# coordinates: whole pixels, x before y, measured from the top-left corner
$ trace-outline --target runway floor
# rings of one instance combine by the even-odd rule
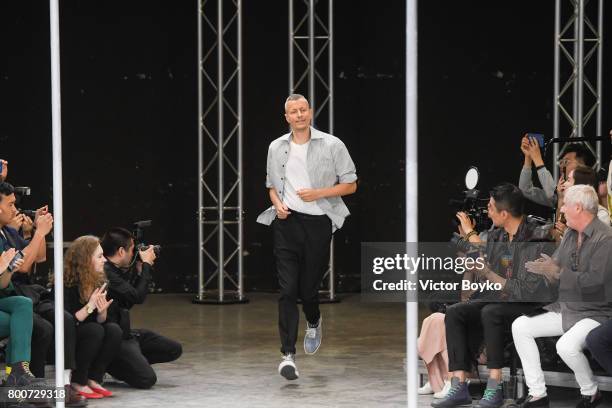
[[[267,407],[406,407],[405,346],[405,305],[396,303],[362,303],[358,295],[345,296],[339,304],[322,304],[323,328],[323,344],[315,356],[305,356],[298,342],[297,362],[301,378],[290,383],[276,372],[280,357],[277,327],[277,296],[273,294],[249,294],[250,303],[241,305],[191,305],[192,295],[155,295],[148,298],[145,304],[134,308],[132,315],[132,327],[149,328],[176,339],[184,345],[184,353],[180,359],[172,363],[155,365],[159,383],[150,390],[135,390],[118,383],[106,383],[116,396],[89,403],[90,407],[218,407]],[[304,330],[300,330],[299,342],[302,342]],[[302,317],[301,328],[305,325]]]

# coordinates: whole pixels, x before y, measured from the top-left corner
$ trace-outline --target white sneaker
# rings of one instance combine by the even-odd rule
[[[433,391],[429,381],[427,383],[418,389],[418,394],[421,395],[425,395],[432,394],[433,392]]]
[[[287,353],[282,356],[282,360],[279,365],[278,370],[279,374],[288,380],[294,380],[299,378],[299,373],[296,366],[295,361],[295,356],[291,353]]]
[[[451,383],[449,380],[445,380],[443,389],[440,391],[433,394],[433,398],[436,399],[443,399],[447,396],[449,391],[451,387]]]

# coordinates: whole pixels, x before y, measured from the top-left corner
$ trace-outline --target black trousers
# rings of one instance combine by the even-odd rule
[[[605,369],[608,374],[612,374],[612,320],[609,320],[602,325],[590,331],[586,339],[586,344],[592,355],[601,366]]]
[[[44,377],[44,370],[45,362],[55,362],[54,335],[55,317],[53,308],[45,308],[44,310],[34,314],[34,326],[39,328],[33,329],[32,350],[32,357],[30,367],[33,374],[37,377]],[[64,310],[64,365],[65,369],[75,370],[76,366],[76,360],[75,356],[76,350],[76,320],[73,315]],[[37,329],[39,333],[43,333],[43,340],[35,342],[34,337]],[[45,339],[49,339],[47,345]],[[45,354],[39,354],[44,350]],[[35,316],[39,316],[39,319]]]
[[[119,348],[122,338],[122,329],[115,323],[108,322],[103,324],[95,322],[80,323],[76,328],[76,368],[72,373],[72,377],[71,381],[83,385],[87,385],[87,380],[91,379],[101,384],[105,372],[108,366],[114,359],[119,352]]]
[[[274,252],[280,288],[279,309],[279,330],[281,342],[281,353],[295,353],[299,322],[299,314],[297,306],[298,297],[302,300],[303,311],[308,322],[314,324],[318,322],[320,316],[318,291],[329,262],[329,250],[332,233],[331,220],[325,215],[316,216],[303,214],[291,210],[291,214],[285,220],[277,219],[273,221]]]
[[[119,353],[117,356],[107,368],[108,373],[117,379],[123,381],[136,388],[147,389],[152,387],[156,383],[157,378],[151,364],[169,362],[178,359],[182,353],[182,347],[180,343],[151,331],[144,329],[132,330],[133,337],[127,340],[122,340]]]
[[[33,321],[31,347],[31,354],[30,369],[35,376],[40,378],[44,378],[45,372],[45,366],[48,353],[54,338],[54,328],[52,323],[45,319],[37,313],[33,313]]]
[[[449,371],[471,371],[483,340],[486,348],[487,363],[488,369],[498,369],[504,367],[504,349],[511,331],[511,324],[515,319],[524,314],[532,311],[537,307],[530,303],[501,303],[468,302],[455,304],[447,308],[445,319],[447,346],[449,361]]]

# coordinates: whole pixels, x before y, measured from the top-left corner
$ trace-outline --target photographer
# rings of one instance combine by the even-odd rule
[[[536,140],[525,135],[522,139],[520,148],[524,155],[524,164],[520,174],[519,183],[519,187],[526,198],[538,204],[555,209],[556,207],[555,189],[559,188],[563,182],[565,182],[568,174],[579,165],[593,166],[594,162],[593,156],[589,150],[581,144],[575,143],[566,145],[562,159],[559,161],[560,175],[558,183],[556,185],[549,170],[545,168],[540,146]],[[534,165],[542,188],[534,187],[532,179],[532,164]]]
[[[108,368],[108,372],[114,377],[134,387],[145,389],[151,388],[156,382],[157,378],[151,364],[175,361],[182,353],[182,346],[177,342],[146,329],[131,329],[129,311],[135,304],[141,304],[145,301],[152,278],[151,271],[156,258],[153,246],[145,250],[138,251],[138,261],[136,261],[136,272],[132,273],[132,266],[134,262],[135,242],[134,236],[128,230],[121,228],[113,228],[106,233],[102,239],[101,244],[106,258],[105,271],[109,282],[108,287],[109,296],[117,303],[119,316],[114,317],[119,323],[123,331],[123,339],[118,356]]]
[[[16,199],[14,187],[6,182],[0,182],[0,252],[13,248],[24,253],[23,264],[17,273],[13,274],[12,281],[18,294],[28,297],[34,297],[28,286],[29,279],[28,275],[34,262],[38,262],[46,258],[46,245],[45,238],[51,230],[53,225],[53,216],[46,211],[39,210],[35,222],[36,230],[29,242],[23,239],[16,230],[9,226],[18,213],[15,204]],[[53,334],[53,327],[36,313],[34,315],[32,349],[32,370],[37,377],[44,377],[44,365]]]
[[[478,281],[497,283],[503,288],[499,291],[489,291],[475,292],[468,301],[455,304],[447,308],[445,320],[447,346],[449,361],[449,370],[452,374],[451,387],[447,397],[441,401],[432,403],[432,407],[441,408],[457,407],[472,403],[466,380],[466,373],[472,370],[484,339],[490,377],[483,397],[478,404],[482,408],[502,407],[504,401],[502,389],[502,368],[504,364],[504,348],[512,320],[524,313],[530,313],[541,305],[535,301],[552,300],[552,295],[543,277],[526,271],[524,266],[526,261],[537,258],[541,252],[546,252],[546,243],[541,242],[549,232],[524,215],[524,197],[520,190],[512,184],[504,183],[495,187],[490,195],[488,214],[495,228],[489,232],[485,249],[487,268],[471,270]],[[471,242],[479,241],[468,217],[461,215],[462,230]]]
[[[28,298],[17,295],[11,281],[11,277],[23,264],[23,259],[16,260],[13,267],[9,267],[16,253],[15,249],[11,248],[2,252],[0,256],[0,337],[10,337],[5,357],[10,373],[6,380],[6,385],[13,387],[19,386],[21,387],[43,382],[32,374],[29,367],[31,355],[32,321],[32,302]]]

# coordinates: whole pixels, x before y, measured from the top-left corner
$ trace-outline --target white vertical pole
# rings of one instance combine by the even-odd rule
[[[52,135],[53,170],[53,202],[54,224],[54,272],[55,280],[54,284],[55,292],[55,373],[56,387],[64,387],[64,313],[63,290],[63,230],[62,173],[61,118],[60,71],[60,46],[59,23],[59,0],[50,0],[51,79]],[[56,408],[64,408],[64,401],[57,401]]]
[[[417,188],[418,184],[417,123],[417,0],[406,0],[406,172],[405,186],[406,198],[406,242],[416,243],[418,239],[418,193]],[[406,351],[407,395],[408,408],[417,408],[418,368],[417,341],[418,319],[418,302],[414,299],[406,304],[406,341],[407,347]]]
[[[203,251],[204,245],[204,227],[203,223],[204,219],[203,214],[204,199],[203,184],[202,180],[204,171],[203,144],[203,107],[202,76],[203,72],[202,61],[202,7],[201,0],[197,0],[197,14],[198,20],[197,24],[198,36],[198,56],[197,67],[198,89],[198,175],[197,179],[198,187],[198,293],[197,300],[203,300],[204,286],[204,255]]]

